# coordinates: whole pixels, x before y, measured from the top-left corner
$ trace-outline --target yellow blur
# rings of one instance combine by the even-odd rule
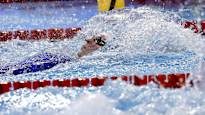
[[[98,4],[98,11],[100,12],[105,11],[109,11],[111,5],[111,1],[113,0],[97,0]],[[116,0],[115,4],[114,9],[121,9],[125,7],[125,3],[124,0]]]

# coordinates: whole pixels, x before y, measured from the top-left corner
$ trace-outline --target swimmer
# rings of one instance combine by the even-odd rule
[[[69,62],[69,61],[73,60],[73,59],[67,56],[58,55],[49,53],[44,53],[32,57],[17,64],[13,65],[9,65],[1,67],[0,68],[0,74],[4,74],[7,73],[15,75],[26,73],[36,72],[46,70],[51,68],[57,65],[57,64]],[[77,54],[77,58],[80,58],[84,56],[88,55],[102,47],[106,44],[106,36],[102,35],[98,36],[93,36],[92,38],[84,40],[87,42],[81,47],[81,48],[79,52]]]
[[[85,40],[86,42],[86,44],[82,46],[81,50],[77,53],[77,55],[79,58],[83,56],[87,55],[93,52],[102,47],[106,44],[106,37],[103,35],[99,36],[95,37],[97,36],[95,36],[90,39]]]

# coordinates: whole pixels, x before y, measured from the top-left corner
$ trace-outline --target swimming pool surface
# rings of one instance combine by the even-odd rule
[[[156,8],[145,6],[134,8],[131,5],[123,10],[113,11],[105,13],[97,13],[97,6],[90,3],[78,5],[71,6],[69,2],[46,2],[18,4],[17,3],[6,5],[0,4],[0,30],[38,29],[51,28],[82,27],[82,31],[77,34],[72,40],[67,40],[52,42],[47,40],[31,41],[14,40],[0,43],[0,65],[14,64],[40,53],[47,52],[74,57],[86,38],[102,33],[107,35],[109,39],[105,47],[90,55],[70,62],[60,64],[50,69],[40,72],[17,75],[9,75],[11,74],[0,75],[0,82],[17,81],[22,81],[31,80],[29,81],[41,80],[68,79],[99,76],[146,75],[164,73],[162,74],[177,73],[192,73],[195,75],[200,75],[201,66],[204,56],[204,41],[202,36],[194,33],[190,29],[185,29],[177,23],[185,19],[190,18],[195,19],[190,9],[186,9],[179,11],[164,10]],[[137,87],[118,80],[113,82],[107,81],[105,85],[101,87],[67,88],[60,88],[48,87],[35,90],[22,89],[4,94],[0,96],[0,114],[4,115],[39,114],[66,114],[78,115],[82,114],[91,115],[111,114],[116,115],[133,115],[154,114],[158,115],[185,114],[192,114],[203,115],[205,103],[203,89],[186,87],[179,89],[169,89],[159,88],[154,84],[150,84],[146,86]],[[181,12],[188,12],[187,14]]]

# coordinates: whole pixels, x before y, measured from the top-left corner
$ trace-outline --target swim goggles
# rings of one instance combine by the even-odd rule
[[[101,39],[103,38],[101,37],[97,37],[93,40],[95,41],[97,45],[102,46],[103,46],[107,43]]]

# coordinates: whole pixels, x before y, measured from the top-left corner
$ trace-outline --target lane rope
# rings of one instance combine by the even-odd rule
[[[42,29],[26,30],[7,31],[0,31],[0,42],[6,41],[14,39],[27,40],[34,40],[49,39],[51,40],[60,39],[62,40],[68,38],[68,39],[73,37],[75,37],[73,36],[77,34],[77,32],[81,30],[82,29],[78,27],[76,28],[58,28]]]
[[[39,88],[42,88],[50,86],[55,87],[92,87],[99,87],[105,85],[105,82],[109,80],[113,81],[117,80],[121,80],[127,82],[125,83],[131,84],[135,86],[143,86],[148,84],[152,82],[153,83],[158,84],[156,85],[160,88],[170,88],[172,89],[181,88],[188,85],[190,86],[194,86],[193,85],[190,81],[190,83],[187,83],[189,76],[190,78],[190,73],[178,73],[174,74],[170,74],[164,75],[166,74],[150,75],[145,75],[141,77],[136,75],[128,76],[114,76],[108,77],[104,76],[98,77],[100,76],[89,78],[82,78],[64,79],[46,80],[26,81],[14,81],[10,82],[0,83],[0,94],[8,93],[8,92],[17,90],[23,88],[32,89],[30,90],[35,90]]]

